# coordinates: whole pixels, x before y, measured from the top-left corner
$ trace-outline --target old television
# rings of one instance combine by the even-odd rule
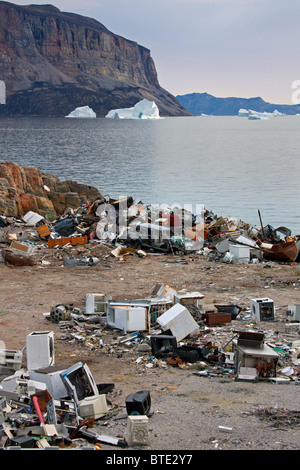
[[[79,361],[78,363],[60,373],[62,378],[62,379],[65,384],[68,391],[69,395],[77,404],[85,398],[90,396],[99,395],[97,386],[88,366]]]
[[[152,352],[152,355],[156,357],[164,357],[173,356],[176,354],[177,348],[177,340],[175,336],[166,334],[164,335],[152,335],[150,339]]]
[[[79,402],[78,410],[79,408],[79,414],[83,419],[87,419],[91,418],[98,419],[102,417],[108,413],[108,407],[105,393],[97,396],[90,396],[86,397]]]
[[[128,415],[133,415],[131,414],[140,415],[148,415],[150,411],[151,405],[151,401],[150,392],[145,390],[142,390],[135,393],[128,395],[126,399],[126,408]]]

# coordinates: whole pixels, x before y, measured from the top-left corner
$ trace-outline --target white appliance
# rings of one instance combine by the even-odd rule
[[[296,322],[300,321],[300,304],[293,304],[295,305],[288,306],[287,316],[289,321],[296,321]]]
[[[117,329],[124,330],[125,333],[135,331],[143,331],[147,329],[148,317],[148,312],[147,308],[143,307],[124,305],[119,305],[109,304],[107,310],[107,324],[112,327]]]
[[[27,367],[29,371],[42,368],[47,367],[54,365],[55,361],[54,354],[54,333],[46,331],[40,331],[38,332],[33,332],[28,335],[27,334],[26,343]]]
[[[194,319],[186,307],[178,303],[172,307],[164,313],[157,319],[157,323],[161,326],[164,331],[170,329],[172,333],[172,335],[176,337],[178,343],[184,338],[192,334],[195,334],[199,332],[199,326]]]
[[[37,382],[44,383],[46,386],[47,390],[52,398],[55,399],[68,398],[68,392],[66,387],[62,379],[61,373],[66,369],[58,366],[51,366],[49,367],[43,368],[35,370],[29,372],[29,378]]]
[[[263,321],[274,321],[275,315],[275,311],[274,302],[272,299],[268,298],[259,298],[255,299],[251,299],[250,304],[250,309],[252,316],[254,316],[258,322]]]
[[[98,419],[102,417],[108,413],[108,407],[106,398],[106,394],[101,394],[97,396],[90,396],[85,398],[79,402],[79,414],[81,418],[86,419],[91,418]]]
[[[250,260],[250,247],[248,246],[238,245],[234,245],[230,244],[229,247],[229,251],[233,256],[233,263],[241,264],[244,263],[248,263]]]

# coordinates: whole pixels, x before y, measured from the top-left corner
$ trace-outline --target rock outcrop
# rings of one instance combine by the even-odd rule
[[[78,183],[72,180],[61,181],[59,178],[51,174],[44,173],[37,168],[33,167],[19,166],[18,164],[10,162],[0,163],[0,214],[9,217],[22,217],[29,211],[36,212],[43,216],[50,215],[63,214],[68,208],[77,209],[81,203],[86,203],[102,196],[98,189],[88,185]]]
[[[160,87],[154,62],[148,49],[134,42],[112,33],[103,25],[96,20],[71,13],[65,13],[50,5],[34,5],[22,6],[0,1],[0,80],[4,81],[6,86],[6,104],[0,105],[0,115],[32,115],[65,116],[79,106],[89,106],[96,112],[98,117],[104,116],[112,109],[130,107],[143,99],[156,102],[162,116],[171,115],[190,115],[173,95]]]

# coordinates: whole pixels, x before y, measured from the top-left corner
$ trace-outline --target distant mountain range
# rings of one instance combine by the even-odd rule
[[[190,93],[192,94],[178,95],[176,97],[183,107],[194,115],[198,116],[203,114],[219,116],[228,116],[237,115],[240,109],[250,109],[259,112],[269,112],[271,113],[277,110],[282,113],[289,115],[294,115],[300,113],[300,105],[288,105],[272,104],[265,101],[260,97],[250,98],[239,98],[235,97],[221,98],[215,97],[207,93]]]

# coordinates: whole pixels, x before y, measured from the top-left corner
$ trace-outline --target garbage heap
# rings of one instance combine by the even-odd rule
[[[146,206],[140,201],[134,201],[131,196],[119,200],[100,196],[90,203],[82,204],[76,209],[68,209],[64,214],[50,219],[35,212],[29,211],[21,219],[0,216],[0,239],[3,261],[9,264],[22,265],[32,265],[36,249],[42,246],[52,250],[65,249],[77,246],[89,246],[103,244],[113,247],[113,255],[119,257],[133,252],[142,257],[152,254],[174,254],[178,255],[196,254],[208,256],[213,260],[228,263],[257,263],[267,261],[287,263],[299,262],[300,236],[293,235],[287,227],[274,228],[270,225],[255,227],[233,217],[219,217],[201,206],[196,214],[186,209],[175,206]],[[81,266],[92,265],[98,262],[96,258],[85,253],[85,256],[77,257],[64,256],[64,266]]]
[[[149,445],[148,415],[151,409],[150,391],[142,390],[128,395],[125,401],[127,424],[126,433],[121,437],[97,432],[97,423],[109,420],[124,410],[110,402],[108,396],[114,388],[114,384],[97,384],[87,364],[78,362],[68,368],[55,365],[54,336],[53,331],[33,332],[26,337],[26,346],[21,350],[1,350],[0,370],[2,379],[0,387],[0,448],[4,450],[17,449],[55,449],[100,450],[103,444],[124,448],[130,445]],[[137,430],[141,430],[141,437],[136,437]]]
[[[291,306],[286,313],[286,319],[295,331],[290,333],[287,341],[280,339],[277,329],[264,331],[262,326],[271,325],[275,320],[275,304],[270,298],[252,299],[248,309],[243,309],[235,304],[215,306],[217,311],[203,310],[203,295],[199,292],[178,291],[159,282],[147,299],[115,300],[104,294],[87,293],[85,309],[81,309],[63,304],[53,306],[50,312],[44,314],[45,320],[63,329],[65,338],[82,344],[97,354],[131,354],[126,360],[134,360],[137,370],[149,371],[153,368],[177,367],[190,369],[199,377],[225,377],[229,380],[256,383],[262,380],[275,384],[300,384],[300,344],[299,337],[300,305]],[[150,390],[133,391],[125,400],[124,407],[115,406],[109,397],[115,384],[96,384],[88,365],[80,361],[70,367],[58,366],[55,362],[54,331],[33,331],[26,338],[26,344],[22,350],[0,350],[0,371],[3,376],[0,386],[0,424],[1,434],[0,445],[2,449],[29,448],[47,449],[52,448],[101,449],[101,445],[125,447],[130,446],[150,446],[149,420],[152,415]],[[98,423],[115,419],[118,413],[125,413],[127,426],[123,435],[111,435],[98,432]],[[111,332],[113,341],[109,341],[105,333]]]
[[[235,303],[222,305],[206,306],[203,294],[197,291],[190,292],[185,290],[177,291],[170,286],[158,282],[148,298],[133,300],[114,300],[106,294],[92,293],[86,294],[85,310],[62,304],[54,306],[50,312],[43,314],[47,320],[56,324],[63,329],[65,337],[76,343],[80,343],[94,353],[123,355],[124,348],[138,355],[135,359],[137,367],[147,370],[157,366],[191,367],[197,370],[200,375],[226,375],[237,380],[257,381],[262,380],[299,383],[300,363],[300,344],[299,340],[300,304],[292,304],[285,309],[276,308],[273,300],[269,298],[252,298],[248,306],[242,307]],[[285,326],[280,337],[278,321]]]

